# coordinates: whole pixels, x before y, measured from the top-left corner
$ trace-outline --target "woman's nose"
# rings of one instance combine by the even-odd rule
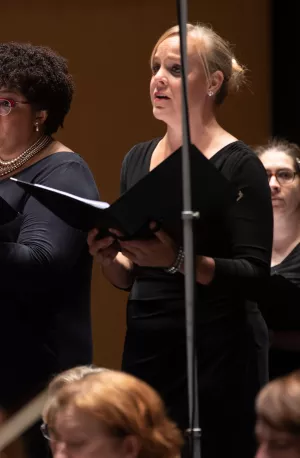
[[[54,447],[50,447],[52,448],[52,452],[53,458],[69,458],[65,444],[58,442],[56,442]]]
[[[265,445],[261,444],[258,448],[257,452],[255,456],[255,458],[269,458],[269,453],[268,455],[267,449]]]
[[[154,78],[158,85],[159,84],[166,85],[168,84],[168,80],[164,70],[163,69],[159,69],[159,70],[154,76]]]
[[[280,188],[280,185],[277,180],[275,175],[272,175],[269,180],[269,184],[272,190],[272,188]]]

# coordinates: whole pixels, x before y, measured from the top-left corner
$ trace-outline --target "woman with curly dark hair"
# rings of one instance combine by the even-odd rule
[[[1,376],[0,387],[0,407],[9,414],[16,410],[45,386],[54,374],[79,364],[90,364],[92,359],[91,325],[90,320],[90,287],[92,260],[87,250],[86,235],[71,228],[22,190],[9,178],[16,175],[19,179],[57,188],[95,200],[99,196],[93,177],[85,161],[70,149],[51,136],[62,126],[72,100],[74,85],[65,60],[49,48],[18,43],[2,43],[0,47],[0,196],[18,212],[15,219],[0,226],[1,314],[0,355]],[[37,441],[28,436],[28,441],[36,445],[27,453],[31,458],[44,456],[37,449]]]

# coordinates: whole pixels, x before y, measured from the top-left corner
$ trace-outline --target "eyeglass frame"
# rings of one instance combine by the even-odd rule
[[[53,442],[55,442],[55,439],[51,438],[50,433],[49,435],[48,424],[43,422],[40,426],[40,429],[43,436],[46,440]]]
[[[278,170],[274,173],[271,173],[267,171],[266,170],[268,181],[269,183],[271,179],[274,176],[279,185],[284,186],[288,185],[294,182],[296,176],[299,175],[299,172],[291,171],[293,170],[283,168]],[[290,181],[283,183],[282,184],[281,179],[278,179],[278,173],[283,172],[283,171],[287,171],[292,173],[292,178]]]
[[[2,97],[0,97],[0,102],[3,101],[7,101],[10,105],[9,110],[7,114],[1,114],[0,112],[0,116],[4,117],[9,115],[10,114],[12,109],[16,107],[16,105],[21,104],[30,104],[30,102],[26,101],[16,101],[13,99]]]
[[[40,426],[40,429],[42,434],[44,438],[50,442],[56,443],[54,442],[61,442],[53,437],[52,439],[49,433],[48,424],[43,422]],[[115,434],[115,437],[119,438],[123,438],[127,436],[128,434],[127,432],[123,431],[122,431]]]

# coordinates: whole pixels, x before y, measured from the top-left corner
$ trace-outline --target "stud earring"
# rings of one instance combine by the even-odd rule
[[[208,95],[210,98],[213,94],[213,91],[211,90],[208,91]]]
[[[38,132],[39,132],[39,125],[37,121],[35,124],[35,131]]]

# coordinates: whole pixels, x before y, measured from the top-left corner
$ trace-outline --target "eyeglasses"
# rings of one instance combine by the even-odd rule
[[[43,437],[49,441],[54,441],[55,439],[51,433],[51,431],[46,423],[42,423],[40,427]]]
[[[49,441],[54,442],[58,441],[58,440],[54,431],[50,428],[49,428],[48,424],[44,423],[42,423],[40,427],[41,432],[44,438],[48,440]],[[123,430],[124,429],[116,429],[112,435],[112,436],[118,438],[123,438],[127,436],[128,434],[128,432]]]
[[[29,102],[25,101],[16,101],[12,99],[0,98],[0,116],[5,116],[9,115],[12,109],[16,107],[16,105],[21,104],[29,104]]]
[[[291,184],[294,180],[296,176],[298,173],[293,171],[289,169],[282,169],[278,170],[274,173],[267,171],[268,180],[270,181],[272,176],[275,176],[276,179],[279,184],[284,186],[285,185]]]

